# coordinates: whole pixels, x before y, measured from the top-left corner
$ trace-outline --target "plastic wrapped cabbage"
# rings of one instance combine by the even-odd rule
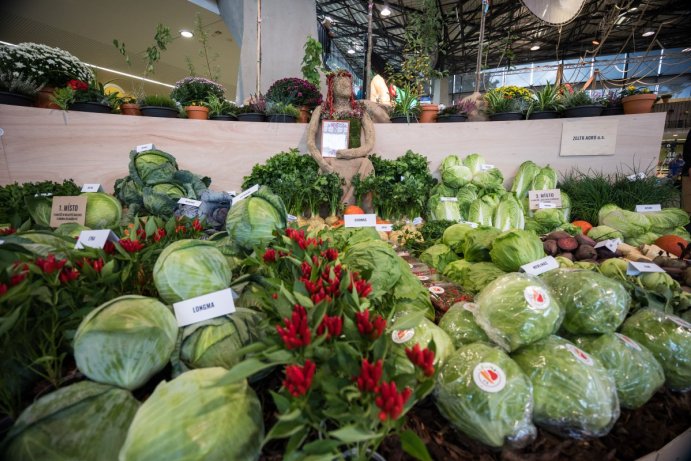
[[[82,381],[60,389],[42,397],[23,411],[8,434],[4,442],[4,459],[16,461],[46,461],[91,460],[116,461],[118,453],[125,440],[129,426],[139,406],[139,402],[126,390],[88,381]]]
[[[447,359],[454,351],[454,347],[451,339],[445,331],[431,321],[423,317],[415,327],[406,329],[396,329],[391,332],[391,339],[393,343],[393,348],[400,352],[407,348],[412,348],[415,344],[419,344],[421,348],[428,347],[429,342],[434,340],[436,350],[434,364],[437,366],[443,365]],[[397,312],[393,317],[394,322],[399,319],[411,314],[415,311],[409,307],[397,308]]]
[[[622,327],[621,332],[650,350],[663,368],[665,375],[665,384],[674,391],[686,391],[691,389],[691,324],[679,317],[649,308],[640,310],[626,320]]]
[[[591,228],[588,232],[587,236],[598,242],[617,238],[623,241],[624,237],[621,232],[611,227],[602,225]]]
[[[132,390],[136,389],[147,382],[155,374],[166,366],[174,349],[178,330],[176,319],[169,308],[156,299],[133,295],[127,295],[116,298],[101,305],[90,312],[81,322],[76,332],[74,340],[74,355],[78,369],[92,380]]]
[[[450,247],[456,254],[462,254],[466,234],[474,229],[469,224],[455,224],[447,227],[442,236],[442,243]]]
[[[464,259],[470,262],[490,261],[490,250],[495,239],[501,232],[493,227],[481,226],[466,233],[463,248]]]
[[[119,226],[122,213],[122,207],[120,203],[114,196],[101,192],[82,193],[81,196],[87,197],[87,202],[85,216],[85,226],[92,229],[100,229],[115,228]]]
[[[540,279],[534,276],[520,273],[509,273],[498,278],[482,290],[476,299],[478,308],[475,314],[476,321],[482,328],[491,340],[509,352],[542,339],[557,331],[562,321],[563,313],[559,303]]]
[[[261,313],[250,309],[236,308],[236,311],[231,314],[203,321],[184,327],[178,339],[178,343],[172,361],[178,372],[187,371],[188,369],[218,367],[229,369],[244,358],[236,355],[236,351],[257,339],[257,335],[260,331],[259,323],[263,317]]]
[[[581,269],[556,269],[542,275],[542,279],[548,286],[564,310],[565,314],[562,328],[572,334],[583,334],[612,333],[619,327],[626,317],[631,304],[631,298],[625,287],[618,281],[607,277],[599,273]]]
[[[490,283],[506,273],[491,262],[480,262],[470,264],[462,268],[458,271],[455,270],[444,274],[453,281],[461,286],[463,289],[473,293],[477,293],[486,287]]]
[[[153,279],[160,296],[165,302],[170,304],[222,290],[230,286],[232,273],[226,258],[220,250],[213,243],[195,239],[183,239],[166,246],[157,259],[153,269]]]
[[[590,337],[577,344],[601,362],[614,378],[621,407],[631,409],[635,409],[645,404],[664,383],[665,379],[663,369],[649,350],[627,336],[619,333],[610,333],[594,337]]]
[[[522,265],[527,264],[542,258],[545,256],[542,242],[535,232],[531,231],[518,229],[505,232],[495,238],[490,254],[493,263],[499,268],[507,272],[515,272],[519,270]]]
[[[255,393],[244,380],[229,384],[219,384],[219,380],[225,375],[226,369],[216,367],[191,370],[168,382],[163,382],[157,386],[153,393],[142,405],[136,414],[119,455],[119,461],[181,460],[219,460],[252,461],[259,458],[264,432],[261,405]]]
[[[534,344],[528,345],[511,356],[527,375],[532,383],[534,404],[533,421],[538,425],[552,432],[571,437],[598,437],[606,435],[618,419],[620,412],[615,383],[605,367],[596,359],[565,339],[553,335]]]
[[[463,259],[459,259],[447,264],[442,274],[450,279],[456,283],[461,284],[457,281],[461,278],[462,271],[467,268],[475,264],[467,261]]]
[[[436,244],[425,250],[420,256],[420,261],[424,262],[438,271],[443,272],[446,266],[450,263],[458,259],[458,256],[447,245],[441,244]]]
[[[400,258],[389,244],[380,240],[374,240],[372,241],[363,241],[350,246],[346,250],[343,257],[343,261],[350,269],[358,272],[368,279],[372,286],[372,295],[375,299],[380,297],[389,292],[396,284],[401,276],[401,269],[399,265]]]
[[[439,327],[447,333],[456,348],[469,344],[477,342],[491,342],[484,331],[476,323],[473,312],[477,307],[474,303],[460,302],[453,305],[443,316],[439,322]]]
[[[252,251],[256,246],[265,245],[273,239],[273,233],[275,229],[285,229],[287,222],[287,214],[285,206],[280,197],[274,194],[266,187],[262,186],[259,190],[250,196],[231,206],[226,219],[226,228],[230,237],[235,240],[240,247],[247,251]]]
[[[393,288],[394,299],[398,302],[405,303],[411,303],[419,310],[423,310],[427,318],[434,320],[435,316],[435,310],[430,298],[430,292],[412,272],[407,262],[401,258],[397,258],[399,263],[400,275],[399,279]]]
[[[536,430],[531,421],[533,404],[531,383],[517,364],[504,352],[498,348],[476,342],[462,347],[451,356],[438,375],[435,389],[436,405],[440,412],[444,416],[457,428],[467,435],[492,447],[502,447],[506,441],[512,446],[524,446],[536,437]]]

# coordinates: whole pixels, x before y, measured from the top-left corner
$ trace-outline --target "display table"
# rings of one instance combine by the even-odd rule
[[[112,192],[115,179],[126,176],[129,151],[138,145],[149,143],[175,156],[181,168],[212,177],[212,188],[216,190],[239,190],[244,176],[249,174],[252,167],[281,151],[296,147],[306,153],[307,124],[257,123],[171,119],[76,112],[0,105],[0,128],[5,132],[0,139],[0,184],[31,181],[72,179],[79,183],[101,183],[106,191]],[[590,169],[608,173],[622,170],[627,173],[632,165],[639,171],[657,164],[665,120],[665,113],[576,119],[430,124],[376,124],[375,152],[386,158],[396,158],[410,149],[427,157],[434,172],[444,157],[450,154],[466,155],[473,152],[481,153],[487,161],[500,169],[509,185],[521,161],[532,160],[540,165],[549,164],[563,173],[574,167],[586,172]],[[613,155],[599,156],[560,156],[563,124],[610,123],[615,120],[617,127]]]

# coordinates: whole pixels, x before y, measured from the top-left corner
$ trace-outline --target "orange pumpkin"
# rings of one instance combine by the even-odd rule
[[[344,211],[344,215],[349,214],[365,214],[364,210],[361,208],[357,206],[353,205],[348,205],[345,209]]]
[[[392,223],[388,220],[385,220],[379,217],[376,217],[376,224],[390,224]]]
[[[678,257],[680,257],[682,252],[686,247],[688,243],[686,240],[676,235],[663,235],[653,243],[665,251]]]
[[[572,225],[579,227],[584,235],[587,235],[590,230],[593,226],[589,222],[582,220],[577,220],[572,222]]]
[[[330,226],[333,228],[338,228],[344,226],[344,221],[341,219],[340,219],[336,221]]]

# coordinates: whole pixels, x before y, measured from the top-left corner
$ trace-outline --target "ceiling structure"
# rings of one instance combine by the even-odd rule
[[[643,51],[654,49],[691,46],[691,4],[686,0],[586,0],[578,15],[570,22],[557,26],[539,21],[520,0],[491,0],[486,20],[483,58],[483,69],[525,63]],[[456,73],[475,72],[478,48],[482,0],[436,0],[443,22],[442,36],[446,45],[437,62],[437,69]],[[354,69],[364,69],[367,32],[367,0],[316,0],[318,19],[322,24],[326,17],[333,44],[340,50]],[[420,11],[423,0],[376,0],[373,11],[373,53],[383,58],[385,62],[401,63],[405,26],[411,15]],[[386,4],[392,13],[385,17],[380,13]],[[654,32],[646,37],[641,36],[646,31]],[[356,52],[348,55],[348,49]],[[552,0],[556,3],[567,0]]]

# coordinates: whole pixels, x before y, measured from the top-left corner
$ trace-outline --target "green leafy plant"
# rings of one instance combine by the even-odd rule
[[[215,63],[220,55],[211,51],[211,47],[209,41],[209,35],[202,22],[201,16],[198,12],[195,17],[194,30],[194,36],[201,46],[198,54],[203,60],[207,77],[213,81],[218,81],[220,78],[220,66]],[[191,76],[195,76],[196,74],[195,68],[190,58],[186,57],[189,72]]]
[[[289,103],[283,102],[278,102],[268,101],[266,108],[266,115],[285,115],[295,117],[299,116],[299,109],[293,105]]]
[[[165,107],[172,108],[177,110],[178,106],[176,105],[175,101],[168,96],[162,95],[149,95],[144,97],[141,101],[141,106],[150,106]]]
[[[528,106],[527,114],[528,118],[532,112],[541,111],[561,111],[562,105],[560,100],[559,87],[546,82],[545,86],[540,90],[534,91],[530,102]]]
[[[79,80],[70,80],[65,88],[58,88],[50,99],[63,110],[67,110],[71,104],[79,102],[92,102],[107,105],[112,109],[119,105],[122,100],[117,93],[106,94],[103,83],[93,80],[87,83]]]
[[[323,70],[322,59],[321,57],[323,50],[321,43],[310,36],[308,36],[304,46],[304,51],[305,53],[303,57],[301,71],[304,78],[313,85],[318,88],[320,84],[320,76],[319,71]]]
[[[593,105],[597,103],[583,90],[577,90],[572,92],[565,92],[563,98],[563,104],[564,108],[571,108],[580,106]]]
[[[58,106],[61,110],[66,111],[69,109],[69,105],[74,102],[75,94],[75,90],[70,87],[56,88],[53,93],[50,97],[51,102]]]
[[[506,86],[492,89],[486,93],[484,97],[487,104],[487,113],[494,114],[504,112],[522,112],[526,110],[531,99],[531,94],[527,89],[515,86]]]
[[[27,204],[27,199],[37,199],[50,201],[50,196],[70,196],[79,195],[81,189],[73,180],[69,179],[61,183],[50,181],[46,181],[33,183],[29,182],[20,184],[16,183],[0,186],[0,201],[3,205],[0,208],[0,223],[5,224],[9,224],[12,228],[16,229],[29,220],[31,216]]]
[[[201,77],[186,77],[176,83],[174,88],[171,92],[171,98],[179,102],[182,106],[197,105],[202,105],[211,95],[221,98],[224,96],[225,90],[221,85],[208,79]]]
[[[28,96],[33,96],[39,91],[42,86],[36,78],[32,76],[25,76],[21,74],[14,75],[14,73],[9,71],[4,71],[0,69],[0,91],[7,91],[7,92],[20,94]]]
[[[414,86],[409,84],[406,84],[399,88],[399,98],[394,103],[392,111],[392,117],[406,117],[407,122],[416,121],[421,112],[421,108],[418,100],[419,94]]]
[[[265,97],[260,93],[256,95],[250,95],[247,103],[241,106],[238,110],[238,114],[251,113],[257,113],[262,114],[266,113],[266,105],[267,103]]]
[[[227,115],[237,115],[238,107],[232,102],[226,99],[213,94],[207,98],[205,105],[209,108],[209,117]]]

